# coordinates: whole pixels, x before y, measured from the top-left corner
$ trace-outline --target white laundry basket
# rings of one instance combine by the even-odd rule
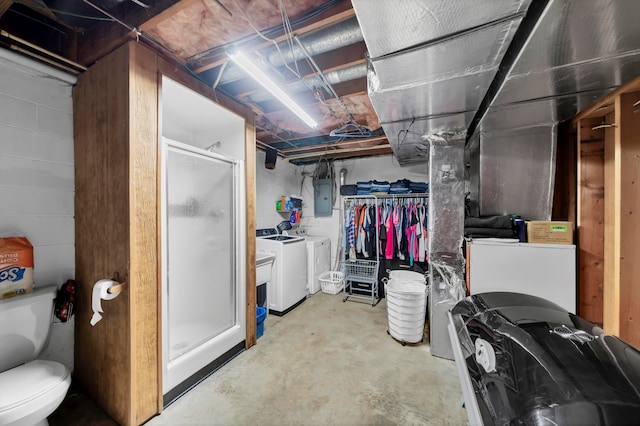
[[[407,280],[396,278],[391,278],[387,283],[385,288],[388,316],[388,333],[394,338],[403,343],[416,343],[423,340],[423,333],[425,321],[427,301],[427,287],[423,282]]]
[[[344,284],[343,273],[339,271],[327,271],[322,274],[318,278],[320,282],[321,286],[321,292],[329,294],[337,294],[341,292],[344,288]]]

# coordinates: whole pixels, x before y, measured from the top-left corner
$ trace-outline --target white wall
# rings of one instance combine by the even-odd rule
[[[300,195],[300,185],[302,178],[297,167],[279,158],[276,161],[275,169],[269,169],[265,168],[265,152],[258,150],[256,154],[256,228],[274,228],[282,221],[290,219],[288,215],[276,212],[276,201],[280,199],[282,195],[288,196],[295,195]],[[303,218],[309,214],[313,215],[313,210],[303,209]]]
[[[67,279],[75,278],[73,114],[71,91],[74,78],[32,62],[0,48],[0,153],[0,236],[26,236],[34,247],[34,278],[36,287],[56,284],[59,288]],[[74,325],[73,320],[67,323],[57,323],[53,325],[51,340],[42,357],[59,361],[73,370],[73,337]]]
[[[312,174],[305,177],[303,186],[302,195],[305,201],[304,206],[305,213],[301,221],[301,225],[306,226],[310,235],[327,236],[331,238],[332,262],[332,267],[336,267],[336,256],[339,245],[340,213],[340,170],[344,168],[347,172],[345,184],[355,184],[359,181],[366,181],[373,180],[393,182],[400,179],[408,179],[415,182],[428,182],[428,164],[400,167],[392,155],[340,161],[334,162],[335,184],[334,189],[335,199],[332,217],[314,217],[313,192],[313,184],[312,175],[316,165],[309,165],[302,167],[300,174]]]

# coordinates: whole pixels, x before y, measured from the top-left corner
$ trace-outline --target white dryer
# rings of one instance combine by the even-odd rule
[[[330,270],[331,266],[331,242],[329,237],[315,236],[309,236],[305,227],[297,227],[289,230],[284,230],[282,234],[292,236],[303,237],[306,242],[307,264],[307,291],[309,295],[314,294],[321,290],[321,284],[319,280],[320,275],[325,272]]]

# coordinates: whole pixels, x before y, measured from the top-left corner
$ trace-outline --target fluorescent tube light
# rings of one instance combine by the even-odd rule
[[[236,50],[227,50],[227,55],[241,68],[288,108],[309,126],[315,129],[318,125],[316,121],[310,116],[286,93],[263,71],[247,56],[243,52]]]

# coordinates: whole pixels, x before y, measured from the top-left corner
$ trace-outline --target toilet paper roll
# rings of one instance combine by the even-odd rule
[[[115,298],[120,293],[110,294],[107,290],[117,283],[116,281],[108,279],[101,279],[95,283],[93,288],[92,295],[92,305],[93,315],[90,322],[92,326],[93,326],[103,318],[101,314],[103,311],[101,305],[101,300],[110,300]]]

